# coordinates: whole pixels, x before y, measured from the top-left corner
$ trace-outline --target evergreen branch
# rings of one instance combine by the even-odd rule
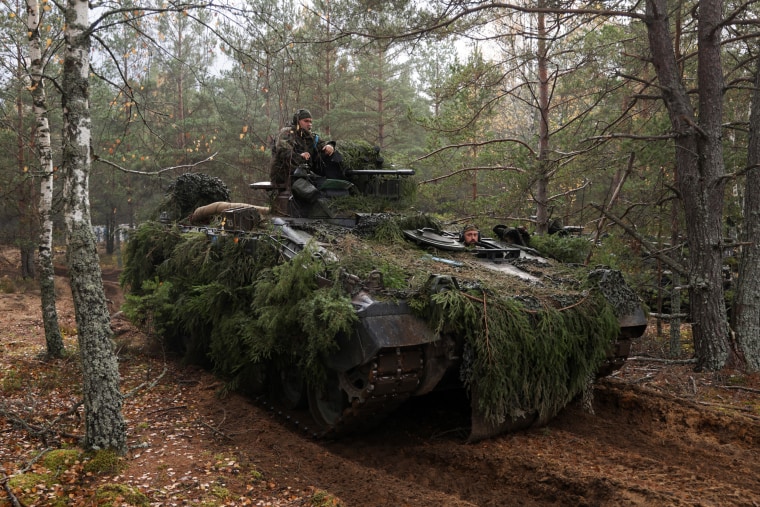
[[[493,356],[493,352],[489,341],[488,318],[487,309],[486,294],[484,291],[482,300],[463,291],[462,290],[462,294],[466,297],[477,302],[481,303],[483,306],[483,313],[482,318],[484,330],[485,345],[488,352],[489,359],[487,363],[494,364]]]

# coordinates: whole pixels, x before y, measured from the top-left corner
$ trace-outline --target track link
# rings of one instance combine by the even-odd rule
[[[394,411],[416,391],[421,381],[424,370],[424,349],[420,347],[385,349],[374,358],[370,363],[351,372],[341,375],[340,381],[341,389],[348,394],[348,405],[334,424],[317,435],[323,438],[330,438],[371,429],[381,423],[386,416]]]

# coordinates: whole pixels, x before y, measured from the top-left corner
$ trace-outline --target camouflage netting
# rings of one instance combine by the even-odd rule
[[[614,310],[591,284],[584,290],[586,271],[537,261],[530,266],[540,281],[530,282],[488,271],[474,262],[471,253],[427,252],[402,239],[401,229],[439,226],[424,215],[408,218],[388,215],[353,233],[316,221],[309,231],[341,260],[316,259],[306,250],[290,262],[278,265],[278,254],[269,245],[243,237],[217,236],[213,241],[203,234],[184,234],[178,238],[155,224],[142,225],[130,241],[126,260],[125,283],[134,288],[125,305],[125,312],[139,323],[152,325],[153,329],[212,364],[217,373],[230,380],[229,387],[239,386],[262,362],[299,357],[309,383],[319,383],[325,377],[320,357],[336,348],[335,335],[348,332],[355,318],[349,292],[357,290],[377,271],[382,274],[383,288],[372,293],[374,298],[405,299],[437,331],[465,337],[466,347],[461,379],[477,393],[481,412],[494,423],[534,412],[547,419],[581,391],[619,332]],[[455,275],[462,288],[429,295],[426,283],[431,273]],[[357,276],[360,284],[344,285],[345,272]],[[614,293],[615,277],[609,277],[605,294]],[[326,288],[318,285],[318,276],[335,282]],[[441,257],[458,262],[458,266],[440,262]]]
[[[620,271],[598,268],[591,271],[588,276],[588,281],[602,293],[613,308],[618,317],[626,315],[634,314],[641,304],[639,299],[636,294],[625,281]]]
[[[344,170],[355,170],[380,169],[388,165],[383,156],[381,156],[379,147],[363,141],[342,141],[337,144],[337,148],[343,157],[343,166]]]
[[[200,173],[185,173],[177,178],[167,189],[165,193],[166,199],[157,211],[166,213],[166,218],[173,221],[179,220],[189,216],[199,207],[220,201],[229,201],[230,197],[229,189],[219,178]]]

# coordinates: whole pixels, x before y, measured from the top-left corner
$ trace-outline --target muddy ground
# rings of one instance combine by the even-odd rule
[[[760,505],[760,377],[737,372],[695,373],[690,363],[665,362],[667,337],[657,337],[653,327],[634,345],[634,357],[620,371],[596,384],[593,416],[574,402],[546,427],[503,436],[474,444],[465,443],[468,414],[463,399],[449,393],[411,400],[383,425],[369,434],[329,442],[312,439],[306,411],[286,419],[264,401],[223,393],[223,384],[208,372],[187,366],[161,353],[154,340],[135,329],[117,313],[123,297],[116,282],[118,269],[105,267],[104,275],[119,352],[123,392],[141,387],[125,400],[124,413],[128,421],[130,450],[124,471],[114,476],[79,478],[85,485],[112,482],[134,485],[150,499],[150,505],[284,505],[407,506],[545,506]],[[34,420],[51,420],[77,402],[78,357],[43,363],[38,354],[45,349],[37,289],[17,283],[14,292],[0,294],[0,359],[4,410]],[[0,416],[0,462],[9,477],[21,469],[45,446],[21,426]],[[59,310],[68,350],[76,350],[75,324],[65,276],[58,276]],[[59,421],[63,435],[81,434],[84,426],[74,416]],[[27,372],[20,389],[7,389],[10,372]],[[682,358],[688,360],[687,327]],[[84,497],[69,505],[92,505]]]

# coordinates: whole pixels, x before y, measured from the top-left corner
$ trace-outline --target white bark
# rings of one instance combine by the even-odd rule
[[[68,240],[68,262],[78,330],[78,336],[83,372],[83,385],[86,430],[84,446],[91,449],[113,449],[122,454],[126,452],[126,426],[122,413],[122,396],[119,389],[119,370],[111,339],[110,319],[102,279],[95,239],[91,224],[88,181],[91,167],[90,150],[89,71],[90,36],[89,31],[89,5],[87,0],[67,0],[65,13],[66,23],[64,34],[66,44],[62,85],[62,95],[64,124],[62,165],[65,173],[64,195]]]
[[[42,174],[39,207],[41,226],[38,261],[39,265],[42,313],[46,339],[48,357],[61,357],[64,352],[64,345],[59,326],[55,301],[55,292],[52,241],[53,235],[53,223],[51,215],[53,194],[53,173],[54,169],[46,97],[43,78],[44,68],[39,29],[40,13],[38,0],[26,0],[30,63],[29,70],[30,85],[36,124],[36,140]]]

